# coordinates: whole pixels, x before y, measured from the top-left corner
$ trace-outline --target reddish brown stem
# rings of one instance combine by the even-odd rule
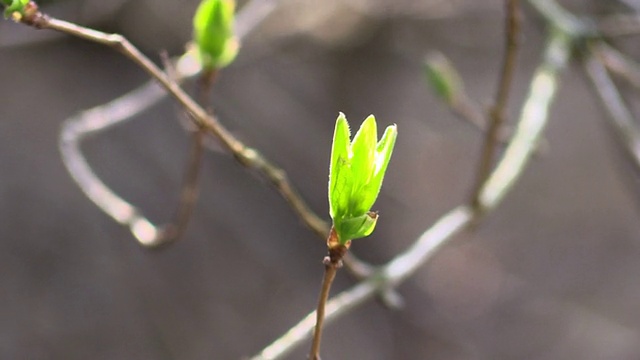
[[[471,198],[471,205],[478,214],[482,212],[483,206],[480,201],[479,195],[486,180],[492,171],[494,159],[494,155],[500,141],[500,133],[505,121],[505,110],[507,106],[510,89],[517,62],[518,40],[520,29],[521,17],[519,7],[519,0],[505,0],[506,20],[505,52],[499,82],[498,88],[494,102],[489,111],[489,122],[476,177],[476,179]]]
[[[321,290],[319,297],[316,313],[316,322],[311,349],[309,355],[309,360],[320,360],[320,346],[323,327],[325,314],[325,308],[329,295],[331,286],[335,278],[337,271],[342,265],[342,261],[348,250],[349,242],[342,244],[338,241],[337,234],[332,226],[327,242],[329,249],[328,256],[325,257],[323,261],[325,268]]]

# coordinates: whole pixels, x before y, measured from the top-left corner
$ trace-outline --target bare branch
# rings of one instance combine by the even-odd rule
[[[479,198],[484,209],[491,211],[497,206],[519,178],[532,155],[536,145],[541,136],[547,121],[548,110],[556,93],[559,72],[568,64],[571,45],[570,39],[565,33],[555,32],[548,42],[543,61],[534,75],[526,102],[522,110],[516,132],[502,159],[483,187]],[[372,276],[348,290],[344,291],[328,301],[325,311],[325,326],[370,299],[382,289],[393,288],[410,276],[423,265],[443,246],[455,235],[467,228],[474,219],[474,210],[468,206],[459,206],[448,213],[421,235],[411,247],[375,272]],[[252,360],[273,360],[282,358],[310,336],[315,322],[315,312],[312,312],[280,338],[252,358]]]
[[[108,103],[81,113],[66,120],[63,124],[59,140],[59,145],[63,161],[70,174],[88,198],[109,216],[119,223],[128,226],[135,237],[143,246],[151,246],[157,237],[160,230],[149,221],[141,215],[140,211],[117,195],[102,182],[94,173],[80,149],[81,141],[90,135],[104,130],[125,121],[156,104],[164,98],[164,91],[154,82],[148,82],[143,86]]]
[[[621,78],[640,91],[640,65],[632,59],[615,48],[603,42],[601,42],[596,45],[592,46],[591,50],[594,54],[604,65],[607,69]]]
[[[618,142],[623,148],[625,153],[635,168],[636,172],[640,172],[640,130],[631,112],[628,108],[609,75],[604,65],[592,56],[585,59],[584,66],[589,78],[593,84],[593,88],[596,92],[608,114],[609,123]]]
[[[240,41],[244,38],[259,25],[262,21],[268,17],[278,4],[279,0],[251,0],[246,3],[238,13],[236,17],[235,33]]]
[[[23,22],[41,28],[51,29],[112,47],[131,59],[156,80],[187,110],[196,125],[219,139],[224,146],[235,156],[238,161],[249,168],[255,169],[269,180],[310,228],[320,235],[326,236],[329,229],[328,225],[314,213],[310,209],[290,183],[285,172],[266,159],[256,150],[248,147],[233,136],[214,116],[210,115],[182,90],[178,84],[171,79],[127,40],[120,35],[103,33],[50,17],[38,12],[32,17],[24,18]],[[158,230],[133,207],[117,196],[96,177],[84,159],[82,159],[68,167],[72,171],[78,171],[78,175],[73,175],[74,179],[83,187],[83,191],[94,201],[107,202],[97,205],[120,223],[129,225],[136,238],[145,246],[157,245],[151,238],[158,235]],[[74,136],[79,139],[78,131],[67,131],[62,137],[63,154],[77,157],[80,152],[78,144],[71,144]],[[151,84],[143,89],[151,94],[154,102],[160,99],[156,90],[150,90]],[[120,116],[116,119],[102,119],[112,125],[129,117]],[[151,105],[151,100],[147,106],[138,106],[136,111],[128,111],[126,115],[139,112]],[[94,122],[94,132],[106,127]],[[118,103],[130,102],[130,99],[124,99]],[[83,128],[87,124],[77,125],[77,129]],[[120,106],[117,110],[122,111]]]
[[[597,30],[595,26],[589,22],[583,21],[562,7],[554,0],[527,0],[543,18],[554,27],[563,32],[570,35],[574,38],[597,34]]]
[[[500,140],[500,134],[505,121],[505,113],[508,103],[508,99],[513,78],[517,62],[517,56],[521,24],[521,16],[519,6],[519,0],[505,0],[505,8],[506,14],[505,19],[505,50],[499,82],[498,88],[494,102],[489,112],[489,117],[490,121],[488,125],[481,156],[478,166],[475,185],[472,191],[471,204],[478,214],[483,211],[479,198],[480,190],[491,172],[493,165],[495,153]]]

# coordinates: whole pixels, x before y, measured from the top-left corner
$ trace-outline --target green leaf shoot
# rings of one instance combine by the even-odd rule
[[[460,94],[464,91],[462,79],[452,63],[440,52],[432,52],[425,57],[424,66],[424,72],[427,82],[438,97],[442,98],[449,104],[454,104],[458,101]]]
[[[348,123],[344,114],[340,113],[337,119],[333,139],[330,169],[329,192],[330,216],[334,218],[346,213],[348,209],[349,192],[350,186],[349,181],[350,179],[349,168],[346,166],[350,160],[350,132]]]
[[[350,240],[367,236],[374,230],[377,221],[378,215],[370,210],[377,198],[395,143],[397,135],[397,127],[393,125],[387,127],[382,138],[377,141],[377,124],[373,114],[366,118],[351,142],[348,122],[344,114],[340,113],[337,119],[333,138],[329,182],[329,197],[330,213],[340,244],[344,245]]]

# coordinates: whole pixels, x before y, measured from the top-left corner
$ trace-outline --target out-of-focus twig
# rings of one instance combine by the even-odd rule
[[[479,198],[484,209],[491,211],[497,206],[512,187],[522,173],[531,156],[547,122],[548,109],[556,93],[559,72],[567,65],[572,44],[570,37],[561,32],[554,32],[547,45],[543,61],[536,71],[512,141],[506,150],[503,157],[483,187]],[[474,219],[474,212],[471,207],[464,205],[452,210],[421,235],[411,247],[380,268],[371,277],[334,297],[328,301],[325,311],[325,326],[371,298],[381,289],[392,288],[406,279],[430,259],[433,254],[455,235],[467,228]],[[280,338],[252,358],[252,360],[273,360],[282,358],[310,336],[315,323],[315,312],[312,312]]]
[[[484,117],[479,105],[471,99],[465,93],[460,95],[459,99],[454,103],[452,103],[450,107],[453,113],[473,126],[483,134],[487,132],[487,125]],[[502,136],[503,143],[509,142],[506,136]]]
[[[598,22],[598,30],[606,37],[612,37],[631,36],[640,34],[640,14],[618,14],[609,16]]]
[[[505,112],[507,107],[510,90],[517,62],[517,56],[521,23],[521,17],[519,5],[519,0],[505,0],[505,9],[506,13],[505,20],[505,51],[496,96],[494,102],[489,111],[489,122],[477,171],[476,178],[471,197],[471,206],[480,214],[483,210],[479,197],[481,188],[492,171],[495,153],[500,139],[500,132],[503,127],[505,120]]]
[[[134,115],[140,113],[154,105],[164,98],[164,91],[155,82],[149,82],[135,90],[98,107],[83,112],[66,120],[63,124],[59,140],[59,146],[64,164],[72,177],[90,200],[109,216],[119,223],[128,226],[135,237],[143,246],[152,246],[160,230],[142,215],[139,210],[117,195],[98,178],[82,153],[80,146],[82,140],[93,134],[100,132],[129,119]]]
[[[592,23],[588,21],[584,21],[565,9],[554,0],[528,0],[528,3],[551,25],[559,30],[576,38],[596,35],[598,32],[596,26]]]
[[[631,9],[636,11],[636,12],[640,13],[640,0],[617,0],[622,3]]]
[[[236,36],[240,40],[244,38],[268,17],[276,8],[280,0],[251,0],[245,4],[236,16],[235,31]]]
[[[621,144],[627,157],[633,165],[636,172],[640,174],[640,129],[633,116],[606,70],[605,66],[592,56],[585,58],[584,66],[589,78],[593,84],[593,88],[601,101],[608,114],[609,123],[619,144]]]
[[[467,94],[464,84],[460,75],[455,67],[444,54],[437,51],[431,51],[426,56],[424,62],[428,81],[435,92],[449,107],[452,113],[479,131],[486,136],[489,129],[487,118],[481,109],[480,105],[476,102]],[[512,130],[508,126],[502,125],[498,132],[498,143],[503,146],[508,144],[511,138]],[[548,146],[546,139],[542,139],[536,151],[535,155],[540,155]]]
[[[479,105],[469,97],[465,89],[464,83],[457,69],[445,55],[438,51],[433,50],[426,54],[423,64],[427,82],[438,97],[444,101],[455,115],[482,132],[486,132],[486,121]]]
[[[591,46],[591,50],[596,57],[602,62],[607,69],[621,78],[640,91],[640,65],[632,59],[618,50],[604,42],[600,42]]]

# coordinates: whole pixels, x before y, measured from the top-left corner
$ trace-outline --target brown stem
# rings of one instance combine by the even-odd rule
[[[309,360],[320,360],[320,356],[319,356],[321,339],[325,310],[325,305],[328,299],[331,286],[337,272],[337,267],[336,267],[329,263],[325,263],[325,271],[321,291],[319,298],[316,314],[316,324],[314,332],[312,345],[309,356]]]
[[[600,99],[603,106],[607,113],[610,125],[617,143],[621,146],[635,173],[640,173],[640,129],[637,124],[631,111],[605,68],[606,64],[601,63],[598,58],[591,56],[584,61],[584,67],[596,93]],[[590,48],[593,52],[594,47]]]
[[[311,349],[309,355],[309,360],[320,360],[320,346],[324,320],[325,316],[325,308],[329,295],[331,286],[335,278],[337,271],[342,265],[342,261],[348,250],[348,242],[344,245],[339,243],[335,230],[332,227],[327,242],[329,249],[328,256],[325,257],[323,261],[325,268],[321,290],[319,297],[316,313],[316,322]]]
[[[158,237],[156,244],[164,244],[179,240],[183,237],[185,233],[195,208],[199,193],[199,181],[202,165],[202,161],[204,153],[204,142],[206,133],[203,128],[199,127],[193,131],[191,143],[192,144],[185,174],[181,194],[173,223],[164,226]],[[199,78],[198,85],[196,92],[201,106],[208,107],[211,90],[217,74],[217,70],[213,69],[203,72]]]
[[[171,80],[168,76],[125,38],[117,34],[108,34],[54,18],[37,11],[37,6],[32,2],[32,6],[36,9],[20,20],[24,23],[37,28],[50,29],[108,46],[122,53],[133,61],[144,70],[174,97],[186,110],[195,124],[220,140],[223,146],[229,150],[240,163],[261,173],[280,193],[289,203],[293,209],[312,230],[323,237],[327,235],[330,226],[311,210],[291,184],[285,172],[266,159],[255,149],[248,147],[231,134],[218,120],[215,116],[209,114],[190,97],[176,82]]]
[[[204,128],[200,127],[193,131],[192,140],[192,145],[179,204],[174,223],[163,232],[170,237],[170,240],[176,240],[181,238],[185,232],[194,210],[197,200],[199,192],[199,188],[198,184],[202,166],[202,160],[204,152],[204,143],[206,132]],[[209,108],[209,101],[210,95],[217,73],[217,69],[210,69],[205,71],[200,75],[196,92],[201,106],[205,108]]]
[[[158,235],[158,239],[154,240],[154,246],[163,245],[176,241],[182,238],[187,228],[196,205],[199,192],[199,182],[201,166],[204,150],[204,132],[199,130],[193,133],[191,152],[190,153],[181,193],[175,217],[173,222],[164,226]]]
[[[486,180],[492,171],[495,151],[500,140],[500,132],[505,121],[505,117],[504,113],[507,105],[512,81],[517,61],[518,41],[521,19],[519,7],[519,0],[505,0],[506,20],[505,52],[497,91],[494,103],[491,107],[489,113],[490,122],[489,122],[477,173],[474,187],[472,192],[471,201],[472,206],[478,214],[482,212],[483,205],[481,204],[479,196]]]

